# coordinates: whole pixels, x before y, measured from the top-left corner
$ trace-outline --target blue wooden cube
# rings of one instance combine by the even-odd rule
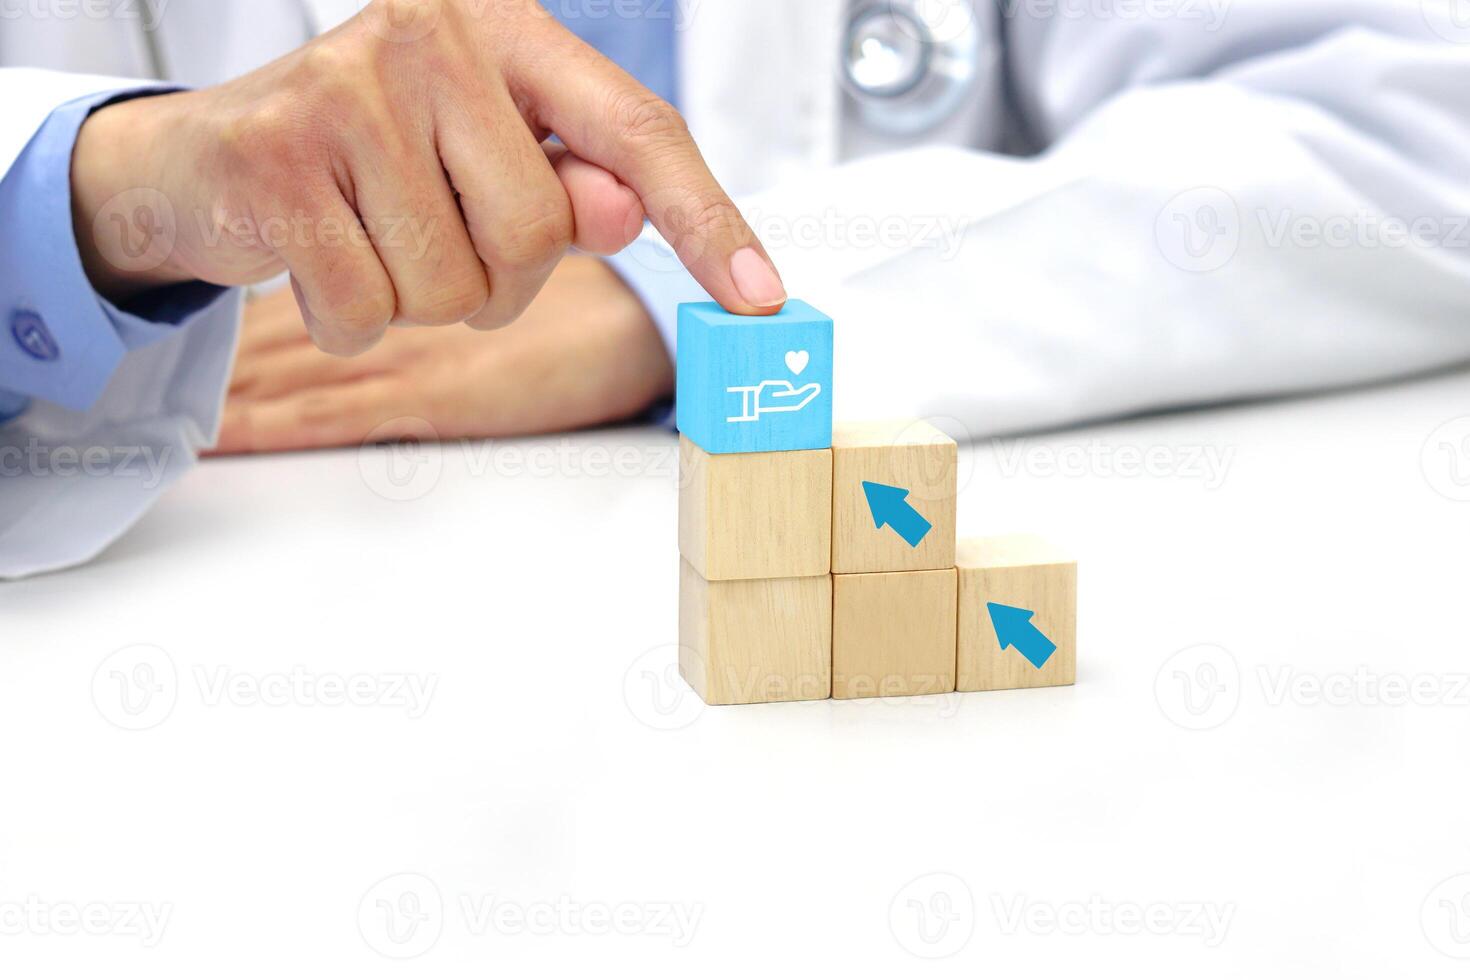
[[[806,303],[791,299],[779,314],[767,317],[747,317],[728,313],[715,303],[684,304],[679,307],[677,333],[677,425],[681,432],[707,452],[716,454],[826,449],[832,445],[833,320]]]

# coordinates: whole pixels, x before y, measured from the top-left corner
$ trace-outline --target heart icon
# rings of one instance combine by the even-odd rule
[[[805,370],[809,363],[810,359],[809,352],[803,350],[801,351],[790,351],[785,354],[785,363],[789,370],[794,375],[799,375]]]

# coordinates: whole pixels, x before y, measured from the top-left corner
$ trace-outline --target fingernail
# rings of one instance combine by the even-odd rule
[[[732,256],[730,270],[735,285],[744,300],[752,306],[763,308],[778,307],[787,300],[786,290],[775,270],[763,256],[752,247],[744,247]]]

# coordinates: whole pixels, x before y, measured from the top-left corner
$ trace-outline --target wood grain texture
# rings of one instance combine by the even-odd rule
[[[680,436],[679,548],[682,556],[708,581],[826,576],[831,563],[832,454],[830,449],[743,454],[709,454],[687,438]]]
[[[831,692],[832,617],[832,581],[829,575],[801,578],[708,581],[686,560],[681,560],[680,591],[680,673],[708,705],[827,699]]]
[[[986,691],[1072,685],[1076,675],[1077,562],[1061,549],[1033,535],[1011,536],[960,540],[957,550],[958,592],[957,689],[961,691]],[[1013,648],[1000,648],[987,606],[991,602],[1034,611],[1031,622],[1058,647],[1040,670]]]
[[[928,571],[833,575],[833,698],[892,697],[947,693],[955,690],[956,612],[957,579],[954,568]]]
[[[952,568],[955,561],[958,444],[932,425],[919,419],[871,423],[838,423],[833,430],[832,571],[838,574]],[[909,490],[908,503],[934,526],[916,548],[911,546],[890,527],[876,528],[862,484],[864,480]]]

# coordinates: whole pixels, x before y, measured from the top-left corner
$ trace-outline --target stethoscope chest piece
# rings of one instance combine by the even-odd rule
[[[914,135],[933,128],[953,114],[968,96],[980,74],[980,29],[971,0],[857,0],[849,18],[842,55],[845,83],[868,127],[895,135]]]

